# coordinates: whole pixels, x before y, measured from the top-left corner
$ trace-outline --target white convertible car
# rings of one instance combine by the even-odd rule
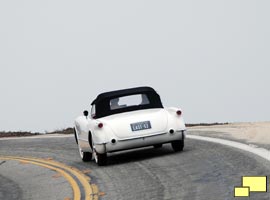
[[[103,93],[97,96],[97,97],[92,103],[91,116],[88,116],[88,111],[84,111],[83,116],[79,116],[75,121],[75,138],[78,145],[80,155],[83,161],[89,161],[93,158],[98,165],[105,165],[107,160],[107,153],[136,148],[149,146],[153,146],[156,148],[162,147],[162,144],[170,142],[174,151],[182,151],[184,146],[184,142],[186,131],[181,109],[172,107],[168,108],[164,108],[160,99],[160,97],[154,89],[150,87],[139,87],[134,88],[121,90]]]

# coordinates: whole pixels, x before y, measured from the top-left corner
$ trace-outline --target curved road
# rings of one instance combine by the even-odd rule
[[[91,184],[97,184],[100,194],[99,199],[109,200],[148,199],[156,200],[160,199],[207,200],[215,200],[238,199],[233,197],[234,186],[241,186],[241,176],[270,176],[270,164],[263,159],[256,157],[252,154],[236,149],[212,143],[187,139],[185,148],[183,152],[177,153],[173,152],[170,145],[164,145],[161,149],[147,148],[127,151],[119,153],[110,154],[108,166],[102,167],[98,167],[94,162],[84,163],[80,160],[76,144],[73,137],[65,137],[61,138],[24,139],[6,140],[0,140],[0,156],[19,156],[23,157],[48,158],[76,168],[85,173],[91,178]],[[37,197],[41,200],[53,198],[50,195],[55,192],[55,199],[72,199],[72,191],[68,183],[63,179],[59,178],[55,181],[50,177],[55,177],[50,169],[37,170],[38,166],[31,166],[31,172],[21,172],[30,165],[19,165],[14,161],[4,161],[0,160],[0,199],[36,199]],[[255,199],[270,200],[270,192],[267,193],[251,193],[250,199]],[[20,172],[29,178],[24,178],[22,183],[19,178]],[[39,188],[34,187],[37,183],[41,184]],[[50,184],[55,184],[55,187],[48,188]],[[41,195],[42,191],[46,191],[47,195]],[[43,185],[39,182],[43,179]],[[84,196],[82,193],[82,200]]]

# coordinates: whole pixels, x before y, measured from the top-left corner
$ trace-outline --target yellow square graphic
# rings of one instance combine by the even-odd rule
[[[245,187],[250,187],[250,192],[267,192],[267,177],[265,176],[261,177],[242,177],[242,186]]]
[[[237,197],[249,197],[249,187],[235,187],[234,192],[234,196]]]

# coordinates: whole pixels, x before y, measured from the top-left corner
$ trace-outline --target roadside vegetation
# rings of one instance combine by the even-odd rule
[[[0,138],[7,137],[17,137],[34,136],[38,135],[53,134],[73,134],[73,128],[65,128],[67,129],[57,130],[50,132],[41,133],[35,132],[19,131],[14,132],[8,131],[9,132],[4,131],[0,131]]]
[[[224,125],[228,125],[229,123],[228,122],[224,123],[220,123],[217,122],[213,123],[200,123],[186,124],[186,127],[203,126],[209,126]]]

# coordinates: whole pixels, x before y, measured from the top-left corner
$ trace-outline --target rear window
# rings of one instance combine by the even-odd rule
[[[123,108],[135,106],[146,105],[150,103],[148,98],[147,95],[143,94],[137,94],[135,95],[125,96],[117,98],[111,99],[110,102],[110,108],[111,110],[115,110]]]

